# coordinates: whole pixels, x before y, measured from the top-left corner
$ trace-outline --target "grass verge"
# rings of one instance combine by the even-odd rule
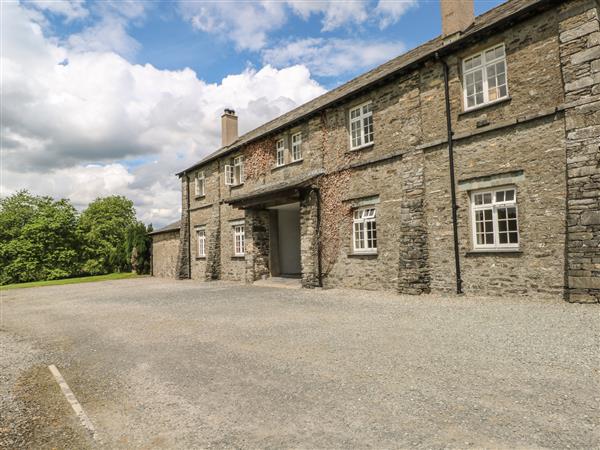
[[[124,273],[115,273],[104,275],[91,276],[75,278],[62,279],[32,282],[11,284],[0,286],[0,290],[18,289],[25,288],[58,285],[73,284],[90,282],[114,280],[134,278],[141,276],[134,273]]]

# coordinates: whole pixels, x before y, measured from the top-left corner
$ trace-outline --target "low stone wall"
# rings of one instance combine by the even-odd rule
[[[152,237],[152,275],[156,277],[167,278],[176,278],[176,269],[180,238],[179,230],[176,230],[168,232],[155,234]]]

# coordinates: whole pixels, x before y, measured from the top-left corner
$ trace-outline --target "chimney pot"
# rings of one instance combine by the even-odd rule
[[[238,118],[233,109],[226,108],[221,118],[222,136],[222,147],[228,146],[234,142],[238,137]]]
[[[474,22],[474,0],[440,0],[441,13],[442,19],[442,33],[444,37],[450,36],[465,30]]]

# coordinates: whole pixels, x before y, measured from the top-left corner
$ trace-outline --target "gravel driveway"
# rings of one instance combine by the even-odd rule
[[[426,448],[507,447],[600,448],[600,397],[599,368],[600,310],[597,306],[569,304],[557,300],[426,296],[414,297],[359,291],[313,291],[247,286],[221,282],[207,283],[142,279],[27,289],[2,292],[0,388],[0,446],[38,448],[158,448],[225,447],[248,448]],[[81,427],[46,366],[55,363],[97,429],[100,440],[93,441]]]

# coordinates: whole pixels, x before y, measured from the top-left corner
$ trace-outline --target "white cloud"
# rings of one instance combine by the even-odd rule
[[[126,22],[121,18],[108,16],[94,25],[86,28],[82,32],[71,35],[68,39],[68,43],[71,49],[83,52],[108,52],[113,51],[124,57],[128,58],[133,57],[140,48],[140,44],[128,34]]]
[[[379,18],[379,25],[381,29],[387,28],[387,27],[396,22],[410,9],[418,6],[417,0],[379,0],[375,12]]]
[[[401,42],[373,42],[351,39],[335,39],[309,38],[295,41],[263,51],[263,60],[267,63],[278,67],[282,67],[294,64],[302,64],[307,66],[314,75],[323,76],[337,76],[350,73],[354,73],[373,67],[398,55],[405,51],[405,45]]]
[[[290,13],[307,20],[314,16],[321,16],[322,32],[330,32],[342,27],[354,27],[368,23],[375,23],[384,28],[398,21],[408,9],[417,5],[417,0],[379,0],[377,4],[374,0],[356,0],[350,1],[328,0],[298,0],[249,2],[245,1],[203,2],[194,2],[180,0],[179,7],[182,16],[197,29],[214,35],[221,39],[233,41],[238,50],[247,50],[258,51],[269,45],[269,33],[280,29],[287,23]]]
[[[134,200],[140,216],[146,221],[161,224],[176,219],[180,205],[178,181],[174,174],[217,148],[220,142],[220,114],[226,106],[239,112],[241,133],[247,131],[323,93],[324,89],[312,79],[307,67],[295,66],[279,70],[267,65],[260,70],[248,69],[239,74],[226,76],[219,84],[203,82],[191,69],[175,71],[159,70],[150,65],[134,65],[113,52],[77,51],[57,44],[45,36],[28,11],[16,4],[3,6],[2,25],[2,157],[0,186],[3,195],[25,187],[35,193],[72,198],[78,206],[83,206],[96,196],[123,194]]]
[[[268,30],[274,30],[280,28],[287,20],[283,3],[269,1],[253,2],[196,2],[180,1],[180,10],[184,18],[190,21],[193,26],[202,31],[212,33],[224,39],[233,41],[239,50],[258,50],[266,45]]]
[[[343,1],[344,2],[328,0],[317,1],[295,0],[288,0],[288,3],[294,12],[300,16],[305,20],[309,19],[311,15],[322,15],[322,31],[332,31],[344,25],[356,24],[360,24],[366,21],[369,17],[367,10],[369,1],[365,0]]]
[[[86,0],[28,0],[27,4],[35,7],[36,9],[49,12],[53,14],[63,16],[67,22],[87,17],[89,13],[87,9],[84,6]]]

